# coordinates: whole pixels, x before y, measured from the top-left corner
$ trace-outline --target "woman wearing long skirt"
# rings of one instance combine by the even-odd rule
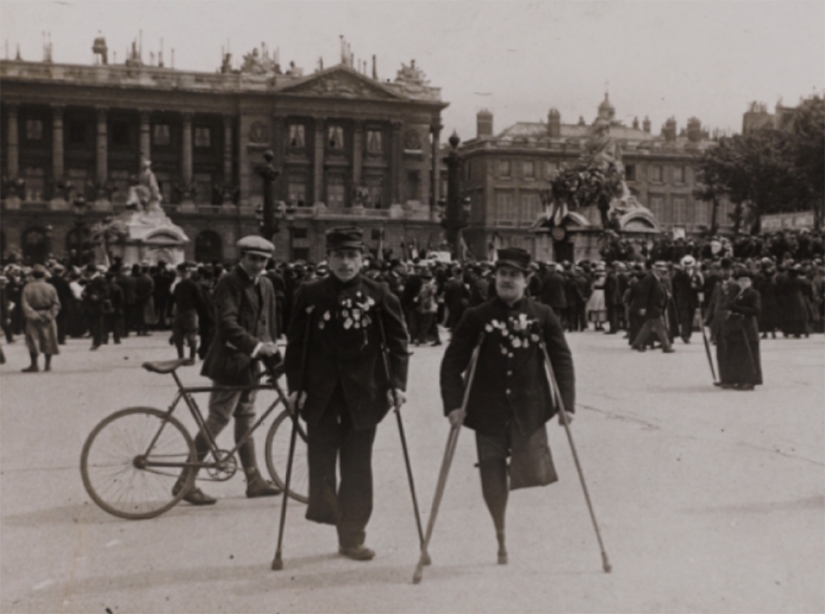
[[[761,312],[761,296],[752,286],[751,274],[745,267],[738,267],[734,273],[735,281],[740,290],[730,305],[729,312],[723,324],[719,342],[725,350],[717,355],[726,364],[720,364],[721,387],[742,390],[753,390],[755,386],[763,383],[760,357],[758,319]]]
[[[588,322],[594,322],[596,331],[604,330],[603,325],[607,320],[607,315],[605,297],[605,289],[606,275],[604,263],[599,263],[596,270],[596,278],[593,287],[593,291],[587,302],[586,306]]]

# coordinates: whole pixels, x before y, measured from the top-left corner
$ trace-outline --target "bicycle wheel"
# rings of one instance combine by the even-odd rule
[[[107,417],[92,430],[83,447],[81,458],[81,473],[84,486],[94,502],[109,514],[128,519],[145,519],[158,516],[178,503],[190,487],[195,473],[189,470],[185,485],[176,496],[172,494],[173,487],[181,474],[184,462],[196,459],[194,443],[188,432],[178,420],[154,408],[135,407],[121,410]],[[169,463],[173,466],[152,466],[151,462]]]
[[[278,414],[267,435],[265,450],[266,464],[272,479],[281,489],[285,488],[285,479],[289,452],[290,440],[293,422],[287,409]],[[297,437],[290,481],[289,495],[292,499],[304,503],[308,503],[309,470],[307,452],[307,446],[304,427]]]

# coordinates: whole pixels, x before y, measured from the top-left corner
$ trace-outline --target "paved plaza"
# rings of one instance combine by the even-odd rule
[[[825,608],[825,345],[822,334],[800,340],[780,339],[761,342],[765,384],[752,393],[714,389],[699,335],[672,354],[631,352],[622,337],[587,332],[568,335],[577,370],[578,403],[573,432],[613,571],[603,573],[598,547],[563,429],[553,422],[548,431],[560,481],[552,486],[512,492],[508,512],[509,566],[497,566],[495,533],[481,496],[472,432],[462,431],[430,549],[433,561],[419,586],[411,582],[418,556],[418,541],[397,429],[391,416],[380,426],[375,447],[375,506],[366,542],[378,552],[376,560],[364,564],[339,557],[334,529],[304,521],[304,505],[289,505],[282,572],[271,571],[281,499],[246,500],[241,475],[223,483],[203,483],[203,490],[221,499],[213,508],[196,508],[183,503],[156,519],[129,522],[106,514],[91,502],[80,481],[79,460],[82,444],[94,425],[114,410],[129,406],[167,407],[175,389],[170,377],[142,371],[141,362],[174,357],[164,333],[88,352],[89,340],[70,340],[56,358],[52,374],[21,374],[27,360],[23,339],[4,347],[9,362],[0,368],[1,603],[2,612],[668,612],[822,612]],[[413,347],[408,402],[403,413],[424,521],[428,515],[448,430],[440,402],[437,375],[444,347]],[[196,367],[181,369],[186,383],[202,382]],[[263,430],[257,450],[262,462]]]

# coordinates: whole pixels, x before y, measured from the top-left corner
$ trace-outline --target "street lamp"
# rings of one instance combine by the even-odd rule
[[[454,131],[448,141],[451,148],[447,156],[444,160],[448,170],[448,184],[446,210],[440,225],[446,230],[446,238],[454,258],[461,254],[460,245],[460,237],[461,229],[467,226],[467,215],[469,211],[470,201],[469,197],[465,198],[463,203],[460,197],[459,172],[460,161],[457,149],[460,139]]]
[[[274,157],[272,150],[266,150],[263,155],[265,164],[256,168],[256,171],[263,181],[263,200],[261,232],[262,236],[268,240],[272,240],[274,234],[278,232],[278,226],[275,215],[273,199],[273,184],[281,172],[275,168],[273,163]]]

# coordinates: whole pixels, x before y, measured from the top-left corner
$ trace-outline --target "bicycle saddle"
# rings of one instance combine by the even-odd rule
[[[173,360],[149,362],[145,362],[141,365],[146,371],[162,374],[167,374],[172,372],[181,366],[190,365],[193,363],[188,359],[177,359]]]

